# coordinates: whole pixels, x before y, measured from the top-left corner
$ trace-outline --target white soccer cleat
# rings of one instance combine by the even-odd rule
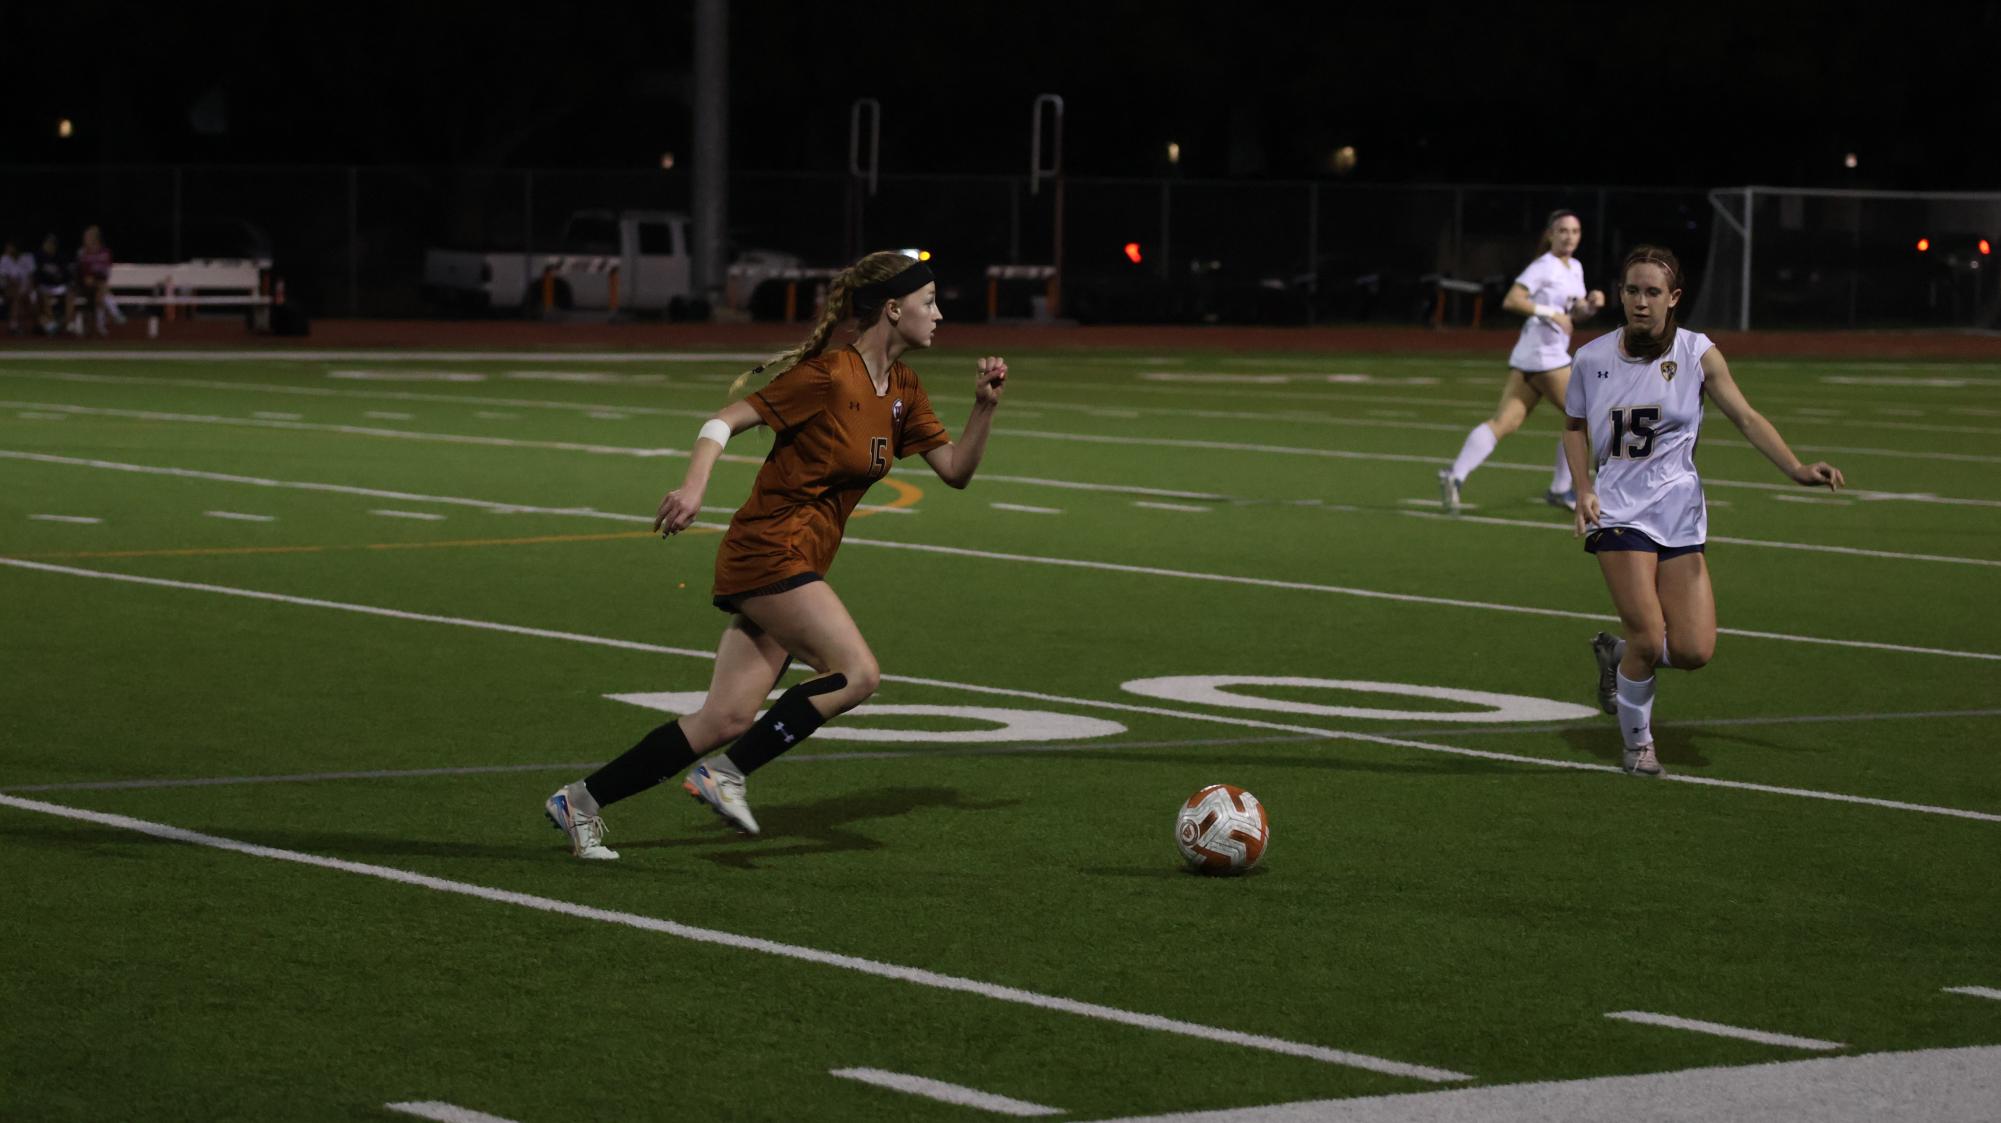
[[[742,777],[703,765],[698,765],[690,771],[682,787],[693,797],[706,804],[721,818],[739,832],[748,835],[760,834],[760,828],[750,810],[745,795],[745,785]]]
[[[545,801],[545,814],[553,826],[567,834],[571,842],[573,855],[578,858],[589,860],[617,860],[620,854],[604,845],[607,829],[602,817],[584,815],[572,805],[566,788],[560,788]]]
[[[1442,509],[1448,513],[1457,513],[1461,510],[1460,489],[1463,481],[1453,478],[1449,469],[1440,469],[1439,478]]]
[[[1617,714],[1616,678],[1620,662],[1619,641],[1608,633],[1600,631],[1591,639],[1591,647],[1598,670],[1597,694],[1600,710],[1609,715]]]
[[[1652,777],[1665,776],[1665,771],[1657,759],[1655,747],[1651,742],[1636,748],[1628,747],[1624,749],[1622,761],[1624,771],[1630,774]]]
[[[1577,503],[1575,489],[1559,492],[1551,489],[1545,493],[1544,501],[1551,506],[1575,512]]]

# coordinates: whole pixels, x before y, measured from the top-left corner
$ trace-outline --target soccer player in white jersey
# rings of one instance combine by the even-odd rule
[[[1752,444],[1790,478],[1803,486],[1843,487],[1843,473],[1825,462],[1802,464],[1770,422],[1751,406],[1735,383],[1722,354],[1704,334],[1677,327],[1674,310],[1682,296],[1680,266],[1672,251],[1643,244],[1625,259],[1618,289],[1627,325],[1580,347],[1568,391],[1563,445],[1577,483],[1575,530],[1597,558],[1622,623],[1623,639],[1601,632],[1591,641],[1598,664],[1600,708],[1619,717],[1627,773],[1661,776],[1651,726],[1656,666],[1697,670],[1712,658],[1717,630],[1714,599],[1705,559],[1706,503],[1693,458],[1706,400],[1712,401]]]
[[[1509,361],[1509,370],[1500,403],[1493,417],[1470,430],[1454,463],[1439,473],[1442,506],[1450,513],[1460,510],[1460,490],[1475,469],[1492,453],[1500,439],[1516,431],[1540,400],[1564,403],[1571,371],[1570,340],[1575,325],[1593,316],[1606,302],[1601,290],[1586,291],[1582,268],[1574,254],[1581,240],[1581,224],[1574,212],[1559,209],[1550,215],[1539,247],[1541,254],[1517,277],[1502,304],[1505,310],[1527,317]],[[1575,508],[1571,469],[1559,440],[1551,485],[1545,498],[1552,505]]]

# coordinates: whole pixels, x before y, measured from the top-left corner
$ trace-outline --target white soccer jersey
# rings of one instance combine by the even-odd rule
[[[29,283],[33,275],[35,267],[35,258],[30,254],[23,252],[12,256],[0,255],[0,280],[15,281],[25,285]]]
[[[1530,264],[1515,281],[1526,289],[1532,301],[1567,312],[1572,302],[1586,296],[1583,268],[1574,256],[1566,262],[1546,252]],[[1509,362],[1510,368],[1530,373],[1552,370],[1570,364],[1569,345],[1571,337],[1557,327],[1534,316],[1525,321]]]
[[[1628,358],[1618,348],[1622,331],[1612,331],[1582,346],[1575,355],[1565,406],[1568,416],[1586,419],[1601,510],[1599,526],[1636,528],[1666,547],[1704,544],[1707,531],[1705,498],[1693,459],[1702,420],[1704,377],[1700,360],[1714,346],[1707,336],[1681,327],[1664,356],[1649,363]]]

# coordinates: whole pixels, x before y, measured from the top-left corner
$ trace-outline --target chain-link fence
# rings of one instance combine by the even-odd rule
[[[1490,318],[1513,276],[1529,261],[1549,210],[1573,208],[1586,225],[1581,257],[1591,284],[1611,291],[1609,272],[1629,245],[1644,239],[1676,247],[1691,278],[1701,277],[1715,215],[1702,191],[1576,186],[1419,185],[1391,187],[1315,181],[1220,181],[1067,177],[1031,185],[1026,176],[883,175],[876,183],[842,173],[738,173],[728,181],[731,258],[758,251],[767,276],[841,265],[874,248],[928,249],[955,318],[1056,314],[1087,321],[1400,322],[1432,319],[1441,277],[1479,283]],[[98,223],[120,261],[173,262],[201,258],[267,258],[288,286],[288,297],[315,316],[401,317],[458,314],[482,305],[492,314],[540,314],[543,291],[535,281],[559,255],[618,254],[617,246],[581,243],[571,217],[578,212],[689,211],[689,177],[683,172],[313,166],[0,168],[0,232],[32,249],[51,231],[70,253],[84,224]],[[486,291],[451,291],[427,273],[427,251],[446,248],[485,254]],[[1060,296],[1038,281],[988,282],[990,265],[1061,266]],[[733,314],[778,315],[783,303],[731,286]],[[1470,318],[1469,301],[1450,309],[1460,323]],[[808,293],[794,304],[795,315],[811,313]]]

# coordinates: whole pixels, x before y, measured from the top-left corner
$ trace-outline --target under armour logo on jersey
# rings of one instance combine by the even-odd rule
[[[1601,370],[1596,372],[1596,377],[1599,379],[1609,379],[1609,371]]]
[[[786,731],[784,722],[774,723],[773,729],[783,737],[784,741],[788,746],[796,740],[795,736]]]
[[[859,401],[851,401],[850,406],[851,411],[859,411],[861,408]]]
[[[1671,382],[1678,370],[1678,366],[1676,362],[1672,360],[1668,360],[1661,363],[1660,372],[1664,380]]]

